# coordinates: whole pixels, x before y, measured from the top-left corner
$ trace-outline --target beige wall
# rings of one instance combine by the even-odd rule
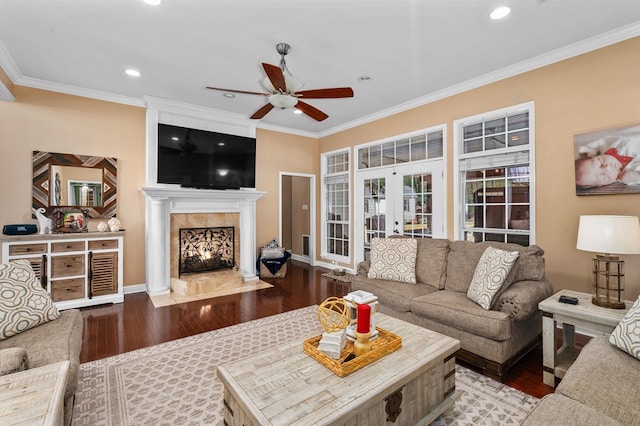
[[[565,288],[590,292],[592,254],[575,249],[578,222],[580,214],[609,214],[640,215],[640,194],[577,197],[575,193],[573,159],[573,136],[582,133],[636,124],[640,124],[640,81],[638,71],[640,67],[640,38],[636,38],[618,44],[448,98],[365,125],[320,139],[320,152],[327,152],[342,147],[355,145],[440,124],[446,123],[448,133],[447,148],[448,236],[453,239],[453,141],[453,120],[529,101],[535,102],[537,212],[536,241],[545,251],[547,275],[556,289]],[[626,261],[626,299],[636,298],[640,292],[640,256],[622,256]]]
[[[31,217],[32,154],[33,150],[118,158],[118,202],[117,215],[126,231],[124,250],[124,285],[145,283],[144,260],[144,199],[138,189],[144,186],[145,152],[145,109],[18,86],[14,86],[13,92],[16,99],[13,103],[0,101],[0,224],[15,223],[36,223]],[[89,230],[95,230],[99,219],[89,221]]]
[[[257,129],[257,136],[256,186],[257,190],[268,192],[265,196],[258,200],[256,207],[257,211],[256,238],[257,246],[264,245],[279,235],[279,172],[285,172],[318,175],[319,165],[318,142],[314,139],[261,129]]]

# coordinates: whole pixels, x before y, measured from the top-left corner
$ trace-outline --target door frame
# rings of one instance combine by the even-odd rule
[[[309,195],[310,193],[309,208],[310,212],[309,217],[309,256],[292,255],[292,259],[307,263],[311,266],[315,266],[316,232],[316,176],[313,174],[300,173],[280,171],[278,180],[279,190],[279,201],[278,205],[279,217],[278,227],[279,231],[279,241],[282,241],[282,227],[283,213],[282,209],[283,193],[283,184],[282,186],[283,177],[288,176],[309,178]]]
[[[364,260],[364,227],[363,218],[364,202],[361,196],[363,189],[364,180],[377,177],[382,177],[386,178],[385,191],[386,208],[385,213],[385,232],[387,236],[394,235],[394,225],[395,215],[401,214],[403,198],[402,182],[394,181],[394,176],[410,173],[440,173],[441,193],[436,195],[434,186],[434,201],[440,201],[440,206],[434,203],[433,210],[440,208],[440,218],[434,225],[432,232],[433,238],[446,238],[446,180],[444,174],[444,159],[439,158],[422,162],[408,163],[404,165],[397,165],[367,169],[356,171],[355,177],[354,202],[354,228],[353,232],[354,238],[354,257],[356,264]],[[389,190],[389,185],[399,185],[400,191],[394,191]]]

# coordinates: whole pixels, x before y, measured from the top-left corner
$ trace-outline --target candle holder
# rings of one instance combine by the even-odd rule
[[[371,339],[370,341],[371,332],[365,333],[361,333],[356,330],[355,333],[355,337],[356,339],[353,344],[354,349],[354,353],[356,357],[364,354],[371,350]]]

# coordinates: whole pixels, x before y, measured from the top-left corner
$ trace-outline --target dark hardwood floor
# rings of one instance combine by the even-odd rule
[[[290,261],[286,278],[265,279],[275,287],[256,291],[163,307],[155,308],[147,295],[143,293],[126,295],[124,303],[86,308],[82,309],[84,321],[83,342],[80,360],[83,363],[220,328],[320,303],[330,296],[342,296],[350,291],[349,284],[321,276],[325,269],[310,267],[303,263]],[[526,393],[539,398],[555,390],[542,382],[542,351],[540,345],[512,367],[505,383]]]

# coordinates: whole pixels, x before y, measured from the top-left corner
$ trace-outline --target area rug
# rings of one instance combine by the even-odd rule
[[[349,274],[345,272],[345,273],[341,275],[333,272],[326,272],[328,273],[324,273],[321,275],[338,281],[345,282],[349,283],[352,282],[353,275]]]
[[[222,399],[222,386],[216,375],[216,366],[295,339],[302,339],[321,333],[316,314],[317,307],[308,307],[154,346],[81,365],[73,415],[73,425],[217,425],[222,423],[223,404]],[[518,425],[537,403],[537,399],[460,366],[456,366],[456,388],[462,393],[453,410],[436,419],[435,425]]]

